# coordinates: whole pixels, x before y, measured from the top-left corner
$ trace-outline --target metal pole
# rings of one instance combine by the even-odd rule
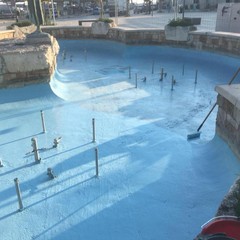
[[[98,149],[96,146],[95,151],[95,160],[96,174],[97,178],[99,176],[99,172],[98,159]]]
[[[43,133],[46,133],[46,130],[44,117],[44,113],[41,109],[40,113],[41,111],[41,117],[42,123]]]
[[[171,91],[175,90],[173,89],[174,81],[174,76],[172,74],[172,80],[171,87]]]
[[[193,83],[197,84],[198,72],[198,70],[196,70],[195,75],[195,82]]]
[[[182,75],[184,75],[185,71],[185,65],[183,63],[182,71]]]
[[[185,0],[183,0],[183,4],[182,15],[182,19],[184,19],[185,9]]]
[[[154,74],[154,70],[155,62],[153,59],[152,66],[152,74]]]
[[[85,63],[87,60],[87,51],[88,50],[84,49],[84,55]]]
[[[93,142],[97,141],[96,140],[95,135],[95,120],[93,117],[92,122],[93,136]]]
[[[131,66],[129,66],[129,79],[131,79]]]
[[[21,193],[19,185],[19,181],[18,178],[16,178],[14,179],[16,190],[16,191],[18,199],[19,207],[19,211],[22,211],[24,209],[22,201]]]
[[[136,85],[138,85],[137,82],[138,84],[137,80],[138,76],[137,78],[137,72],[135,75],[135,88],[139,87]]]
[[[160,77],[160,81],[164,80],[163,79],[163,74],[164,70],[165,69],[161,68]]]
[[[30,139],[32,140],[32,145],[34,154],[35,160],[36,163],[40,163],[41,161],[41,159],[39,155],[38,148],[37,139],[35,138]]]
[[[53,0],[51,0],[52,10],[53,21],[53,25],[55,25],[56,20],[55,19],[55,8]]]

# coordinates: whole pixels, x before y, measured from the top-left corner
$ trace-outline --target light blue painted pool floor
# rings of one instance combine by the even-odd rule
[[[200,231],[200,226],[215,214],[219,204],[233,182],[239,174],[240,164],[227,145],[218,136],[214,137],[216,111],[202,128],[201,139],[191,142],[186,139],[187,134],[195,131],[216,99],[214,85],[226,83],[233,74],[238,63],[237,59],[207,53],[152,46],[126,46],[121,43],[85,41],[60,41],[61,50],[58,61],[57,71],[51,84],[43,84],[14,89],[0,89],[0,118],[1,124],[0,157],[4,165],[0,170],[0,230],[3,239],[127,239],[193,239]],[[14,180],[17,176],[20,182],[24,210],[19,212]],[[40,164],[35,163],[31,143],[33,137],[37,138],[41,160]],[[95,150],[96,146],[99,154],[99,178],[96,177],[95,160]],[[47,133],[43,133],[41,122],[40,109],[44,112]],[[47,173],[50,166],[58,177],[50,181]],[[93,144],[92,121],[94,117],[96,125],[96,142]],[[159,82],[159,73],[162,67],[167,73],[166,78]],[[57,148],[52,148],[53,140],[58,137],[63,137]],[[172,74],[177,81],[171,91]],[[197,85],[195,81],[196,68],[198,72]],[[129,65],[132,69],[129,79]],[[63,59],[63,49],[67,57]],[[146,82],[141,81],[146,76]],[[136,89],[136,75],[138,80]]]

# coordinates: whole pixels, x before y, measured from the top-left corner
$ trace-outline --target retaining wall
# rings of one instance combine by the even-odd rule
[[[9,39],[14,38],[15,30],[7,30],[5,31],[0,31],[0,40],[7,39]]]
[[[160,29],[136,29],[110,28],[106,35],[96,34],[92,34],[91,27],[85,27],[77,26],[75,27],[44,27],[41,29],[45,32],[49,33],[58,39],[85,39],[89,38],[94,39],[104,39],[118,41],[128,44],[157,44],[172,45],[182,47],[186,47],[193,48],[201,50],[206,50],[210,51],[212,50],[220,52],[228,53],[236,55],[240,55],[240,34],[235,34],[219,32],[206,32],[194,31],[189,33],[189,37],[188,41],[184,42],[170,41],[166,40],[164,30]]]
[[[232,150],[238,157],[240,160],[240,84],[234,84],[230,85],[225,85],[217,86],[216,89],[218,95],[217,99],[218,109],[216,124],[216,133],[226,141]]]

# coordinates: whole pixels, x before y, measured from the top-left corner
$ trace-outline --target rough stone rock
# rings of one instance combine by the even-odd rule
[[[25,27],[19,27],[15,25],[13,28],[14,32],[15,30],[14,37],[14,38],[18,38],[21,39],[25,38],[27,34],[30,34],[36,31],[36,29],[37,29],[35,25],[33,25]]]
[[[56,58],[59,51],[59,47],[58,43],[56,39],[50,35],[46,33],[38,33],[29,34],[25,40],[16,39],[5,41],[0,43],[0,87],[19,86],[34,83],[42,82],[46,82],[50,81],[51,77],[54,72],[56,64]]]
[[[218,209],[217,212],[216,216],[230,215],[231,216],[240,216],[240,177],[237,178],[237,179],[230,189],[227,195],[225,196]]]

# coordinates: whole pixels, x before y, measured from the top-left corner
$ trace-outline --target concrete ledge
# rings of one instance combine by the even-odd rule
[[[235,106],[240,109],[240,84],[233,84],[231,85],[220,85],[215,87],[215,91],[219,94],[226,99]]]
[[[218,110],[216,124],[216,132],[229,146],[238,158],[240,159],[240,84],[234,84],[230,85],[224,85],[218,86],[214,89],[218,92],[217,102],[218,106]]]
[[[14,38],[15,30],[6,30],[4,31],[0,31],[0,40],[4,39],[13,38]]]
[[[167,40],[164,30],[155,28],[148,29],[144,28],[134,29],[114,27],[111,27],[106,35],[99,35],[91,33],[91,27],[85,27],[81,26],[73,27],[64,27],[51,26],[47,27],[42,27],[42,30],[50,34],[58,39],[87,39],[85,38],[94,39],[98,38],[101,39],[112,40],[122,42],[126,44],[163,44],[172,45],[180,47],[194,48],[200,50],[204,50],[211,51],[238,56],[240,55],[240,34],[236,34],[220,32],[211,32],[193,31],[189,32],[187,41],[175,41]]]

